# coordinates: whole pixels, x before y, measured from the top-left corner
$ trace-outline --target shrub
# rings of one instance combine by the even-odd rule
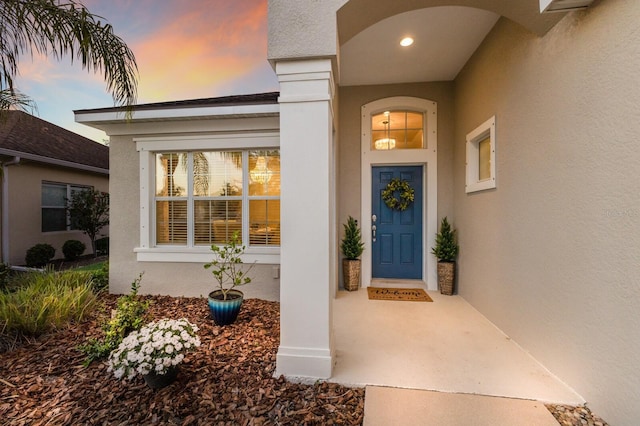
[[[99,256],[108,255],[109,253],[109,237],[102,237],[104,238],[97,239],[96,242],[96,247],[97,253]]]
[[[50,270],[43,273],[33,272],[22,276],[18,279],[17,288],[14,292],[0,293],[0,321],[6,333],[17,333],[27,336],[37,336],[54,329],[60,329],[71,321],[81,321],[94,305],[95,297],[91,288],[91,274],[73,271],[57,272]]]
[[[361,238],[361,232],[356,220],[352,216],[348,216],[348,222],[342,226],[344,226],[344,236],[341,245],[342,252],[346,259],[355,260],[360,257],[364,249],[364,244]]]
[[[100,268],[96,270],[91,271],[92,275],[92,279],[93,289],[95,293],[99,293],[107,289],[109,284],[109,266],[108,262],[104,262]]]
[[[446,216],[441,221],[440,231],[436,235],[435,247],[432,248],[432,253],[436,256],[439,261],[446,262],[454,262],[460,248],[457,243],[456,232],[449,223]]]
[[[64,244],[62,248],[63,253],[66,260],[71,261],[75,260],[83,254],[86,248],[85,244],[78,240],[67,240]]]
[[[138,278],[134,280],[131,286],[131,292],[127,295],[118,298],[116,311],[109,320],[103,327],[104,335],[103,339],[90,339],[86,344],[79,347],[79,350],[87,355],[84,365],[88,365],[95,360],[101,359],[107,357],[113,350],[117,348],[122,341],[130,332],[140,329],[146,321],[146,315],[149,305],[148,301],[144,302],[139,299],[138,292],[142,277],[141,273]]]
[[[97,257],[96,241],[96,237],[101,229],[109,223],[109,193],[91,189],[74,192],[70,200],[67,200],[67,210],[70,216],[73,228],[83,231],[90,239],[94,257]]]
[[[27,266],[32,267],[40,267],[44,266],[52,260],[55,255],[55,251],[54,247],[49,244],[41,243],[42,244],[37,244],[29,249],[27,251],[25,259]]]

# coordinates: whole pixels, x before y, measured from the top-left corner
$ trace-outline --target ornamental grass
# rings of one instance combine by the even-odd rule
[[[26,274],[18,278],[13,291],[0,292],[0,331],[5,334],[20,334],[26,336],[37,336],[52,330],[62,328],[72,321],[81,321],[95,305],[96,298],[92,290],[92,274],[88,272],[67,271],[59,272],[48,270],[44,272],[35,272]]]

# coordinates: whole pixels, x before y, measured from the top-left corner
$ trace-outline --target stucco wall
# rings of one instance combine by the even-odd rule
[[[203,263],[193,262],[138,262],[134,249],[140,245],[140,199],[139,156],[133,139],[138,136],[157,136],[159,133],[150,133],[151,130],[164,131],[163,136],[170,134],[175,135],[180,126],[169,122],[162,124],[129,125],[127,129],[135,134],[124,136],[110,136],[110,166],[111,178],[110,183],[111,201],[110,256],[110,293],[122,294],[129,292],[131,283],[140,273],[144,273],[140,292],[144,294],[158,294],[195,297],[205,296],[214,289],[214,280],[210,273],[203,268]],[[240,288],[245,294],[245,298],[256,297],[268,300],[277,300],[279,296],[279,279],[273,278],[273,265],[258,265],[251,271],[252,283]],[[203,121],[196,121],[190,124],[191,129],[210,129],[210,125]]]
[[[640,419],[640,373],[637,368],[640,347],[640,286],[640,194],[638,187],[640,117],[638,73],[640,66],[640,3],[635,0],[612,0],[595,3],[588,11],[569,14],[542,39],[502,18],[455,81],[456,128],[454,158],[455,177],[454,224],[458,229],[461,248],[459,259],[459,293],[588,401],[592,409],[612,424],[629,425]],[[465,195],[465,135],[495,113],[497,121],[497,189]]]
[[[336,54],[337,44],[336,18],[335,11],[347,0],[325,0],[321,1],[313,0],[268,0],[268,59],[273,59],[328,57]]]
[[[67,184],[88,185],[102,191],[108,191],[109,176],[90,173],[84,173],[64,168],[43,166],[36,163],[23,162],[18,165],[7,167],[7,176],[9,187],[9,263],[15,265],[24,265],[26,252],[31,247],[39,243],[49,243],[56,249],[55,259],[63,258],[62,246],[68,239],[75,239],[83,242],[86,246],[85,254],[92,254],[90,239],[81,231],[41,232],[42,215],[41,202],[43,181]],[[104,228],[100,233],[108,236],[108,228]]]

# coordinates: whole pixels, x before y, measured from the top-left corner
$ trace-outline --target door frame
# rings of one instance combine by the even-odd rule
[[[437,262],[430,249],[435,243],[435,235],[437,231],[437,102],[413,97],[393,97],[373,101],[361,107],[361,225],[363,241],[365,247],[362,257],[362,267],[361,274],[363,287],[371,286],[372,274],[372,243],[371,238],[372,166],[406,166],[410,165],[423,166],[423,248],[423,279],[428,290],[437,290]],[[426,128],[424,132],[427,145],[425,149],[374,151],[370,149],[371,131],[371,116],[384,111],[394,109],[405,109],[424,112]]]

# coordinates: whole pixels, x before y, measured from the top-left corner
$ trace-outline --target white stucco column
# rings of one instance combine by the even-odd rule
[[[291,377],[327,378],[331,376],[334,358],[332,335],[332,290],[335,286],[332,270],[333,214],[332,173],[333,125],[332,102],[334,91],[331,60],[325,59],[280,62],[275,65],[280,84],[281,213],[281,279],[280,284],[281,318],[281,338],[277,358],[276,374]]]

